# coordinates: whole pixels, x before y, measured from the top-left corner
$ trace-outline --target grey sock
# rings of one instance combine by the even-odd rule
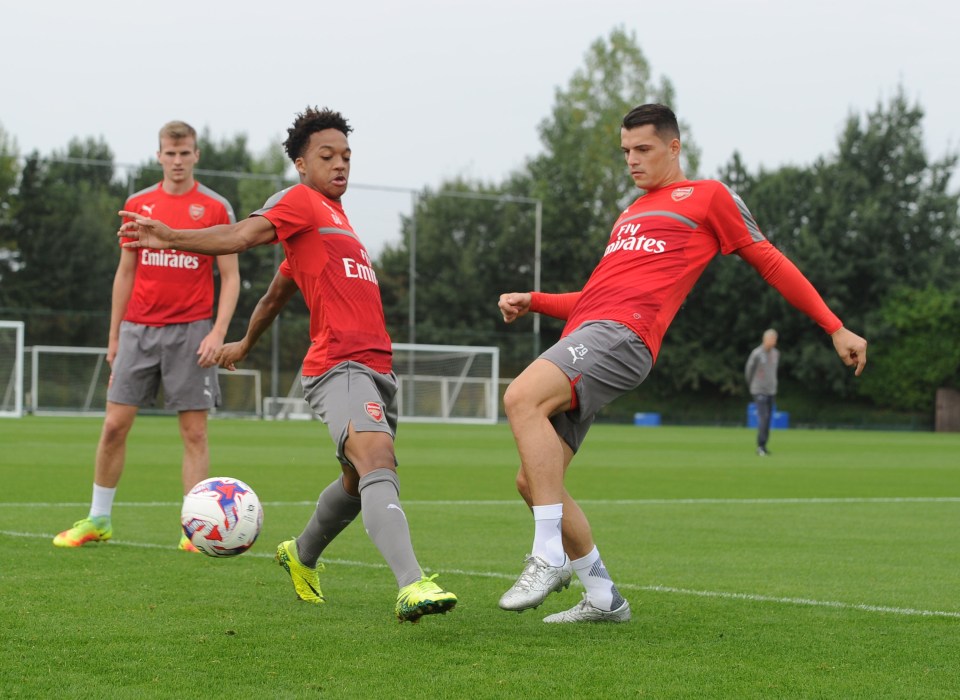
[[[381,553],[397,580],[398,588],[422,579],[422,572],[413,550],[407,521],[399,501],[399,481],[395,471],[385,468],[381,468],[368,473],[360,479],[359,486],[362,504],[362,517],[368,535]]]
[[[335,481],[328,485],[320,495],[313,515],[296,541],[298,557],[304,566],[315,567],[321,554],[328,544],[354,520],[361,510],[361,499],[347,493],[342,483],[342,478],[338,477]]]

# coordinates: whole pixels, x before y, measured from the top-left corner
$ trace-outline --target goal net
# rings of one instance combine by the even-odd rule
[[[460,423],[496,423],[498,419],[499,389],[499,348],[486,346],[456,346],[409,344],[395,343],[394,347],[393,368],[398,377],[400,389],[398,397],[401,419],[409,421]]]
[[[400,420],[408,422],[474,423],[496,423],[498,419],[499,394],[499,348],[491,346],[458,346],[394,343],[393,348],[393,368],[399,379],[398,403]],[[308,420],[316,417],[304,398],[298,374],[285,397],[265,397],[263,413],[267,419],[294,420]]]
[[[97,348],[37,345],[26,349],[30,360],[27,372],[29,376],[27,409],[36,415],[89,416],[103,415],[110,372],[105,348]],[[258,370],[244,369],[233,371],[220,370],[218,375],[221,392],[221,404],[212,414],[223,416],[260,417],[262,404],[261,374]],[[162,390],[156,404],[158,410],[163,408]]]
[[[394,344],[394,368],[399,380],[398,402],[401,420],[415,422],[473,423],[497,423],[499,396],[499,348],[490,346],[462,346],[403,344]],[[30,387],[22,407],[37,415],[103,415],[110,372],[105,348],[94,348],[38,345],[26,349],[27,363],[25,385]],[[298,372],[286,397],[262,396],[261,368],[219,372],[222,401],[215,414],[222,417],[265,417],[269,419],[314,419],[313,412],[304,400]],[[162,391],[154,410],[163,409]]]
[[[23,357],[24,323],[19,321],[0,321],[0,417],[20,417],[23,413]]]

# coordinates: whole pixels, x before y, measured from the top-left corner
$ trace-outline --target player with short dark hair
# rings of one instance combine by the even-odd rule
[[[559,623],[590,621],[619,622],[630,620],[630,606],[616,588],[594,543],[588,519],[564,487],[564,476],[573,457],[582,444],[597,412],[612,400],[642,383],[656,360],[664,334],[693,285],[716,253],[736,253],[753,267],[790,302],[829,333],[840,359],[860,376],[866,362],[866,341],[845,328],[803,274],[764,237],[742,199],[716,180],[686,181],[680,162],[681,146],[675,114],[665,105],[648,104],[629,111],[621,125],[621,148],[634,183],[645,192],[618,216],[601,259],[581,291],[566,294],[510,293],[500,295],[499,308],[506,323],[532,311],[567,320],[560,341],[531,363],[508,387],[503,402],[521,460],[516,487],[533,512],[535,528],[532,550],[517,581],[500,599],[500,608],[517,611],[539,606],[550,593],[568,587],[575,570],[586,591],[581,602],[571,609],[546,617],[544,622]]]
[[[112,293],[112,307],[106,359],[111,368],[105,418],[96,454],[93,493],[89,515],[55,537],[52,543],[60,547],[75,547],[112,538],[111,514],[115,493],[124,469],[126,441],[140,407],[152,406],[162,383],[166,408],[177,412],[184,450],[182,468],[183,494],[209,475],[209,455],[207,439],[207,413],[221,401],[214,354],[221,348],[236,306],[240,285],[237,255],[229,254],[214,257],[182,251],[121,250]],[[225,198],[195,180],[194,169],[200,156],[195,129],[183,121],[170,121],[160,129],[157,157],[163,172],[162,181],[130,196],[123,209],[159,217],[180,228],[196,229],[235,221],[233,209]],[[220,293],[214,322],[214,261],[220,274]],[[179,549],[198,551],[181,531]]]
[[[291,280],[301,290],[310,311],[311,346],[304,360],[302,382],[306,400],[326,424],[336,446],[342,474],[321,493],[314,514],[299,537],[279,544],[276,559],[291,575],[298,598],[315,604],[324,601],[319,584],[318,561],[323,549],[360,513],[366,530],[394,573],[399,589],[395,610],[399,621],[416,621],[425,614],[444,613],[456,606],[457,598],[424,575],[414,553],[406,517],[400,503],[394,444],[397,422],[397,378],[392,369],[392,346],[386,328],[377,278],[367,251],[352,228],[340,201],[348,186],[351,152],[347,137],[351,129],[338,112],[310,108],[298,115],[284,145],[300,176],[301,183],[274,194],[261,209],[239,223],[196,231],[174,230],[159,221],[131,212],[120,233],[134,238],[125,247],[188,250],[210,253],[237,252],[279,240],[285,249],[289,275],[280,269],[248,330],[248,338],[259,335],[294,292]]]

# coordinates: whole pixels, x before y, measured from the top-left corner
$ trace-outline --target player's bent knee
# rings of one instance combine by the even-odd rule
[[[399,493],[399,480],[395,470],[386,467],[376,469],[365,474],[359,479],[358,490],[362,491],[366,488],[376,483],[385,482],[392,484]]]
[[[530,397],[529,393],[525,391],[523,387],[514,382],[506,389],[503,399],[504,410],[508,418],[515,416],[532,409],[534,404]]]

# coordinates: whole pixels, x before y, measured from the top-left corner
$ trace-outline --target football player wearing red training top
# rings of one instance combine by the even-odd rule
[[[521,460],[516,486],[534,514],[534,542],[519,579],[500,599],[500,608],[517,611],[539,606],[550,593],[569,586],[574,570],[586,589],[582,599],[574,608],[545,617],[547,623],[592,621],[623,622],[630,619],[630,607],[615,586],[594,543],[589,524],[582,510],[564,488],[564,474],[600,408],[643,382],[656,359],[664,335],[679,307],[709,262],[718,253],[737,253],[794,305],[830,334],[840,359],[859,376],[866,362],[866,341],[843,326],[802,273],[766,240],[743,201],[720,181],[687,181],[680,165],[681,141],[675,113],[663,105],[649,104],[630,110],[621,124],[621,148],[635,185],[646,192],[619,215],[601,260],[581,291],[565,294],[507,293],[500,296],[499,308],[506,323],[532,311],[567,320],[561,340],[532,363],[510,384],[503,401]]]
[[[386,330],[378,281],[367,252],[351,226],[340,201],[348,185],[351,151],[347,137],[352,129],[338,111],[308,109],[296,119],[283,146],[300,174],[301,183],[273,195],[262,208],[241,222],[196,231],[176,230],[133,211],[122,213],[132,220],[121,227],[120,235],[134,238],[125,247],[188,250],[209,254],[235,252],[279,240],[284,248],[289,269],[280,269],[250,323],[247,336],[251,345],[298,286],[309,308],[311,345],[304,361],[302,382],[306,399],[327,426],[336,446],[342,473],[321,493],[314,513],[301,535],[278,546],[277,560],[291,576],[298,598],[313,603],[323,602],[318,575],[320,553],[360,512],[366,531],[394,573],[399,589],[395,610],[400,621],[415,621],[425,614],[444,613],[454,607],[458,598],[424,575],[413,550],[407,520],[399,501],[394,444],[397,421],[397,377],[392,371],[392,347]]]
[[[240,285],[237,255],[231,254],[214,257],[176,250],[160,251],[122,249],[113,285],[111,318],[106,359],[111,368],[104,424],[96,453],[93,493],[89,516],[53,538],[54,546],[75,547],[93,541],[109,540],[112,535],[111,515],[114,496],[124,468],[126,441],[140,407],[152,406],[162,382],[166,408],[178,411],[179,429],[183,444],[182,481],[184,493],[208,476],[207,412],[220,403],[215,354],[221,347],[237,303]],[[173,121],[161,127],[157,157],[163,172],[163,180],[129,197],[124,209],[157,217],[179,227],[197,229],[235,221],[230,202],[194,179],[194,168],[200,157],[195,129],[183,122]],[[214,323],[214,260],[220,273],[220,294]],[[198,551],[181,532],[179,549]]]

